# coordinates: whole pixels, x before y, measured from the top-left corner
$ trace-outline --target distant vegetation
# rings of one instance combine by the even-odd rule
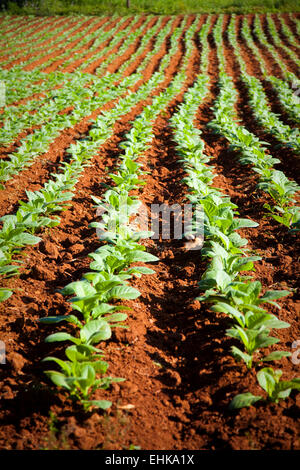
[[[272,11],[276,12],[281,11],[300,11],[300,4],[298,0],[266,0],[262,1],[258,0],[17,0],[13,1],[3,0],[1,2],[3,12],[10,14],[57,15],[70,14],[98,15],[103,14],[116,14],[121,15],[146,13],[151,14],[171,14],[204,13],[238,13],[261,12]]]

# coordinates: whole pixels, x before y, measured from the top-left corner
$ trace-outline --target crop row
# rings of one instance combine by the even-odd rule
[[[141,158],[148,148],[154,136],[152,128],[157,117],[180,92],[184,84],[185,74],[194,46],[192,40],[193,30],[186,38],[186,53],[179,70],[169,86],[162,92],[153,98],[152,103],[144,108],[140,115],[134,121],[125,141],[120,144],[125,153],[119,157],[121,162],[115,173],[109,175],[115,185],[104,193],[101,199],[92,196],[97,208],[97,214],[102,213],[102,222],[92,222],[91,226],[97,228],[97,235],[106,243],[89,255],[93,260],[89,267],[93,270],[84,275],[82,280],[70,283],[60,292],[66,296],[75,295],[69,299],[75,312],[67,316],[48,317],[41,319],[41,323],[54,324],[66,321],[78,328],[78,334],[73,336],[63,331],[52,334],[46,338],[46,342],[69,341],[75,343],[65,349],[67,361],[51,356],[44,361],[53,361],[60,366],[60,371],[49,370],[45,372],[55,384],[67,390],[70,396],[80,401],[85,409],[95,406],[105,409],[111,405],[111,401],[91,399],[92,394],[98,389],[106,389],[111,382],[125,379],[104,376],[109,365],[103,361],[103,352],[92,345],[111,338],[111,327],[125,327],[121,322],[128,316],[121,312],[129,307],[121,305],[115,305],[114,301],[119,301],[137,298],[141,293],[127,284],[132,277],[155,273],[145,266],[130,267],[132,263],[140,262],[144,263],[157,261],[156,257],[146,252],[140,241],[152,235],[150,231],[139,231],[133,219],[139,210],[140,204],[136,191],[145,182],[140,178],[143,174]]]
[[[86,20],[84,18],[80,21],[74,19],[70,21],[70,26],[63,20],[54,26],[50,22],[49,28],[30,35],[30,41],[26,41],[26,36],[23,32],[18,42],[15,37],[12,42],[7,44],[3,52],[8,59],[4,62],[8,64],[12,62],[12,56],[14,61],[15,61],[28,54],[32,54],[32,41],[35,41],[35,46],[34,55],[37,53],[47,45],[47,47],[52,47],[59,44],[67,39],[69,35],[74,33]],[[3,59],[2,62],[4,64]]]
[[[266,153],[265,143],[260,141],[257,137],[236,121],[236,115],[235,106],[237,99],[237,92],[230,77],[225,72],[226,63],[222,51],[222,38],[221,34],[222,22],[219,19],[214,31],[218,54],[220,74],[219,85],[220,90],[219,95],[214,104],[214,119],[209,125],[214,131],[225,137],[230,143],[231,148],[238,151],[238,155],[242,164],[251,164],[255,172],[259,174],[260,182],[258,187],[268,193],[274,200],[276,205],[272,207],[268,204],[265,204],[265,208],[269,211],[270,216],[278,222],[293,230],[299,229],[300,213],[300,208],[293,205],[294,201],[294,195],[300,188],[295,182],[288,179],[283,172],[274,169],[273,165],[281,162],[277,159],[273,158],[270,154]],[[229,34],[229,37],[240,64],[242,71],[242,76],[245,81],[250,82],[254,78],[247,75],[244,71],[244,66],[241,58],[237,51],[236,43],[233,36]]]
[[[290,325],[280,320],[274,315],[267,312],[261,305],[268,303],[279,307],[275,300],[289,294],[289,291],[266,291],[263,296],[260,282],[252,280],[251,276],[245,276],[244,272],[253,270],[255,262],[261,258],[254,256],[246,256],[244,247],[248,242],[237,233],[239,229],[246,227],[255,227],[259,225],[248,219],[238,218],[237,206],[212,185],[215,175],[207,164],[210,158],[204,154],[204,142],[200,139],[201,131],[193,126],[193,119],[196,115],[200,101],[206,99],[208,78],[206,75],[200,75],[193,88],[189,89],[184,96],[184,100],[178,111],[170,121],[174,131],[174,139],[187,176],[183,180],[189,189],[188,199],[194,206],[203,208],[203,216],[197,212],[194,216],[193,231],[199,239],[205,239],[204,247],[201,251],[202,255],[211,260],[199,284],[199,288],[205,293],[196,299],[213,305],[210,310],[227,314],[230,328],[225,333],[238,342],[240,347],[232,346],[232,352],[237,361],[244,361],[249,369],[261,363],[276,361],[291,354],[286,351],[273,351],[265,356],[261,355],[262,349],[278,343],[279,339],[270,335],[272,329],[286,328]],[[300,378],[289,380],[281,380],[282,370],[264,367],[257,372],[258,383],[267,394],[269,400],[276,402],[289,396],[292,390],[300,388]],[[250,405],[264,398],[260,395],[254,395],[248,391],[234,397],[230,404],[230,408],[239,408]],[[201,222],[205,225],[203,232]]]
[[[59,217],[52,218],[48,216],[67,207],[66,202],[72,199],[73,195],[71,191],[75,186],[82,171],[87,163],[93,156],[97,148],[105,142],[113,132],[114,123],[142,99],[147,98],[165,79],[164,73],[177,48],[178,41],[185,26],[184,22],[172,35],[168,52],[161,61],[157,72],[155,72],[147,83],[143,85],[134,93],[130,93],[130,88],[140,80],[140,74],[133,75],[123,80],[120,86],[100,93],[99,100],[110,100],[119,96],[122,90],[127,91],[127,96],[119,100],[112,110],[101,113],[95,120],[87,138],[71,145],[67,152],[71,154],[71,162],[64,162],[61,168],[62,173],[57,173],[54,178],[45,184],[43,190],[32,192],[26,191],[28,203],[20,201],[20,206],[15,215],[7,215],[2,218],[3,226],[0,232],[0,275],[12,275],[18,272],[18,266],[11,264],[12,258],[16,251],[27,245],[39,243],[40,239],[32,234],[46,226],[50,227],[59,224]],[[13,293],[7,289],[0,290],[1,300],[7,299]],[[191,52],[188,46],[190,39],[187,38],[186,55]],[[114,80],[113,76],[103,78],[106,82]],[[183,66],[187,68],[188,54],[183,62]]]
[[[94,41],[99,45],[106,40],[111,40],[114,34],[122,25],[118,24],[107,31],[105,31],[107,25],[105,24],[90,32],[89,29],[93,30],[93,27],[85,27],[85,34],[81,31],[80,31],[73,35],[66,41],[64,43],[63,47],[58,48],[54,44],[52,47],[37,55],[32,56],[28,59],[22,62],[22,67],[34,67],[35,70],[44,70],[51,66],[54,63],[60,61],[63,63],[58,68],[59,70],[63,68],[64,63],[68,64],[68,57],[77,58],[78,56],[86,54],[86,47],[89,42]],[[81,48],[84,48],[84,52],[80,54]],[[69,47],[65,47],[69,42]],[[124,19],[121,23],[125,23]]]
[[[141,294],[128,283],[134,277],[154,273],[151,269],[133,263],[155,262],[157,258],[146,252],[140,241],[152,235],[148,232],[137,232],[132,220],[141,206],[136,192],[143,184],[142,158],[153,139],[153,123],[158,116],[183,89],[195,46],[194,39],[197,33],[201,46],[200,67],[202,74],[197,76],[193,86],[188,89],[170,122],[179,155],[187,175],[184,180],[189,189],[188,198],[192,204],[201,206],[203,210],[195,216],[192,227],[197,238],[206,240],[201,255],[211,260],[198,286],[203,293],[197,300],[212,304],[212,310],[226,314],[229,320],[227,335],[234,340],[233,355],[250,369],[290,356],[288,351],[273,350],[267,355],[263,349],[275,345],[279,340],[271,334],[273,330],[290,327],[261,305],[270,304],[279,308],[276,300],[291,293],[287,291],[266,291],[263,295],[261,283],[243,273],[253,270],[260,257],[247,255],[247,241],[238,234],[239,229],[258,226],[253,221],[238,217],[238,207],[212,183],[215,175],[205,154],[201,131],[192,124],[200,103],[208,93],[208,68],[210,16],[198,34],[198,15],[187,29],[188,17],[182,19],[179,26],[171,33],[170,20],[162,28],[162,21],[157,21],[150,27],[152,16],[139,26],[139,21],[119,23],[108,31],[104,31],[107,25],[87,35],[77,44],[71,60],[72,49],[50,58],[34,71],[23,74],[20,67],[0,71],[3,77],[25,76],[25,98],[36,91],[45,91],[43,106],[34,113],[35,97],[20,107],[5,107],[3,115],[2,144],[11,144],[20,132],[32,126],[42,126],[23,139],[19,148],[0,163],[1,180],[6,181],[33,162],[34,158],[46,152],[53,141],[66,127],[71,127],[95,111],[100,114],[93,119],[87,135],[68,148],[69,159],[64,161],[55,175],[38,191],[26,191],[27,201],[20,201],[17,213],[3,216],[0,234],[0,275],[10,276],[18,273],[20,248],[37,244],[42,240],[37,235],[43,227],[52,227],[60,223],[59,213],[67,208],[75,193],[77,182],[100,148],[112,136],[115,122],[144,100],[152,100],[132,123],[132,127],[120,147],[124,152],[120,157],[121,163],[110,176],[113,183],[100,199],[93,196],[98,213],[102,212],[102,221],[91,223],[104,243],[91,255],[90,271],[79,281],[71,282],[61,292],[69,298],[74,310],[70,315],[42,318],[40,322],[54,325],[65,321],[70,324],[71,334],[66,328],[47,337],[47,343],[68,341],[74,344],[65,348],[66,361],[51,355],[44,360],[58,364],[60,371],[48,370],[47,375],[56,385],[65,389],[87,409],[92,406],[107,408],[111,402],[91,399],[96,389],[106,389],[116,379],[106,375],[108,367],[102,351],[94,345],[110,339],[113,327],[124,327],[126,307],[114,303],[137,298]],[[223,17],[219,15],[213,30],[219,65],[219,95],[213,105],[214,117],[208,127],[226,138],[243,163],[250,163],[260,179],[259,185],[275,202],[275,206],[265,205],[271,217],[294,232],[299,229],[300,211],[294,204],[295,193],[300,187],[272,167],[279,161],[267,153],[265,144],[238,122],[236,112],[237,92],[230,77],[225,73],[226,63],[223,46]],[[246,67],[240,54],[234,30],[236,18],[232,16],[228,30],[228,37],[242,72],[241,77],[249,92],[249,102],[258,121],[286,145],[299,150],[299,132],[284,124],[270,111],[268,100],[260,81],[246,73]],[[293,389],[299,389],[300,379],[281,380],[282,370],[264,367],[257,372],[257,380],[272,402],[287,397]],[[269,50],[282,70],[285,81],[270,77],[270,83],[279,88],[278,95],[285,108],[293,117],[290,82],[296,77],[286,69],[275,46],[269,45]],[[58,61],[61,70],[78,60],[82,61],[72,80],[68,74],[50,74],[54,90],[40,70]],[[159,61],[156,71],[146,83],[136,88],[141,79],[140,74],[166,41],[168,51]],[[179,48],[183,50],[178,72],[170,85],[156,96],[156,92],[165,81],[168,68]],[[249,28],[244,19],[243,36],[261,64],[263,75],[268,76],[259,49],[254,43]],[[108,75],[108,71],[118,56],[125,54],[134,39],[136,52],[120,66],[117,73]],[[230,407],[248,406],[263,398],[247,392],[234,398]],[[152,47],[129,78],[122,78],[126,68],[146,52],[150,41]],[[267,47],[266,37],[256,16],[254,31],[261,44]],[[282,46],[272,19],[268,18],[269,28],[277,47]],[[100,78],[80,72],[94,62],[95,72]],[[13,292],[9,289],[0,289],[0,301],[6,300]],[[116,101],[113,109],[100,112],[102,105]],[[35,64],[36,56],[21,65]],[[93,40],[93,44],[88,53],[85,46]],[[203,232],[198,224],[202,214]],[[8,96],[11,103],[16,95],[12,93]],[[73,110],[65,112],[69,104]]]

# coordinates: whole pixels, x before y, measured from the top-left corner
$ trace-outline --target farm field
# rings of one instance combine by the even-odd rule
[[[299,13],[268,14],[210,14],[167,16],[143,15],[121,17],[71,16],[65,17],[1,16],[0,59],[0,280],[0,449],[148,449],[258,449],[300,449],[299,423],[300,353],[299,300],[300,160],[300,65]],[[149,213],[159,205],[182,207],[187,203],[197,209],[192,218],[193,236],[151,236],[151,228],[136,224],[141,206]]]

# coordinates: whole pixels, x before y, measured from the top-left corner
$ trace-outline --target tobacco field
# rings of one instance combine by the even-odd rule
[[[300,354],[299,299],[300,161],[300,17],[297,13],[268,14],[211,14],[164,16],[0,16],[0,360],[0,448],[25,450],[110,449],[260,449],[300,449],[299,424]],[[202,208],[202,236],[156,237],[134,222],[141,206],[151,209],[152,205],[190,205]],[[197,230],[199,221],[194,212],[191,226]]]

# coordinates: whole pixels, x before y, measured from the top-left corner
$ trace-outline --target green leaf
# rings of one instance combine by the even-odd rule
[[[143,251],[139,250],[135,250],[134,252],[129,254],[129,259],[130,263],[137,262],[154,262],[159,260],[160,259],[150,253]]]
[[[0,289],[0,302],[2,302],[8,299],[13,293],[14,292],[8,289]]]
[[[219,302],[210,308],[214,311],[226,313],[232,316],[242,327],[245,326],[245,319],[244,315],[240,311],[233,307],[231,305],[224,302]]]
[[[59,341],[57,342],[70,340],[74,339],[73,336],[68,333],[60,332],[49,335],[49,336],[46,337],[45,342],[49,343]]]
[[[260,385],[268,394],[270,396],[272,395],[276,387],[276,380],[274,376],[274,372],[272,368],[264,368],[257,373],[257,378]]]
[[[71,388],[66,381],[66,379],[65,375],[59,372],[53,371],[45,371],[45,374],[51,379],[54,384],[60,387],[67,388],[65,389],[71,390]]]
[[[248,314],[249,312],[247,314],[247,326],[251,329],[261,329],[259,328],[263,327],[266,329],[270,329],[274,328],[278,329],[287,328],[290,326],[287,322],[280,321],[275,315],[262,313],[255,313],[251,315]]]
[[[277,338],[270,336],[266,336],[263,334],[259,334],[255,339],[255,349],[266,347],[278,343],[280,340]],[[254,331],[252,330],[247,330],[250,331]]]
[[[115,308],[115,307],[109,304],[105,303],[101,303],[101,304],[94,308],[93,311],[93,316],[100,316],[104,314],[114,310]]]
[[[292,292],[285,290],[276,290],[272,291],[266,291],[264,295],[260,298],[260,302],[266,302],[284,297],[291,294]]]
[[[84,342],[92,344],[109,339],[111,336],[111,330],[109,325],[107,321],[101,320],[92,320],[87,323],[80,331],[80,337]]]
[[[129,269],[128,272],[132,273],[138,273],[146,275],[154,274],[157,272],[147,267],[141,266],[136,266],[134,267]]]
[[[120,313],[116,313],[104,317],[106,321],[113,322],[118,322],[126,320],[128,316],[127,315],[127,314]]]
[[[244,407],[248,407],[260,400],[263,398],[260,396],[256,396],[249,392],[246,393],[240,394],[239,394],[235,396],[229,405],[229,409],[233,410],[235,409],[239,409]]]
[[[67,362],[55,357],[49,356],[42,360],[42,362],[47,361],[53,361],[57,363],[62,369],[62,370],[68,374],[70,373],[70,364]]]
[[[128,286],[117,286],[113,288],[112,288],[110,292],[110,298],[123,299],[134,299],[138,298],[141,294],[138,290],[132,287]]]
[[[82,400],[81,403],[88,406],[88,407],[92,406],[105,410],[111,407],[112,406],[112,402],[105,400]]]
[[[77,326],[81,326],[81,323],[75,315],[62,315],[58,316],[50,317],[45,317],[41,318],[38,320],[40,323],[49,324],[55,324],[64,321],[66,321],[70,323],[76,324]]]
[[[271,353],[263,358],[262,357],[262,361],[271,361],[280,360],[284,357],[290,357],[291,355],[291,353],[286,351],[275,351]]]
[[[64,295],[70,295],[74,294],[78,297],[80,298],[95,295],[96,291],[89,282],[85,281],[77,281],[69,284],[59,292]]]
[[[18,239],[22,244],[27,245],[34,245],[39,243],[42,239],[39,237],[37,237],[28,233],[25,232],[18,236]]]
[[[65,353],[69,360],[73,362],[81,361],[85,361],[90,358],[96,356],[92,356],[92,353],[95,352],[99,354],[102,351],[90,345],[84,344],[80,344],[82,345],[74,345],[70,346],[66,349]]]
[[[231,349],[234,357],[240,359],[242,359],[250,369],[252,361],[252,356],[248,354],[243,352],[238,348],[234,346],[232,346]]]
[[[242,228],[250,228],[259,226],[259,224],[249,219],[248,219],[239,218],[234,220],[234,224],[236,228],[234,229],[238,230]]]

